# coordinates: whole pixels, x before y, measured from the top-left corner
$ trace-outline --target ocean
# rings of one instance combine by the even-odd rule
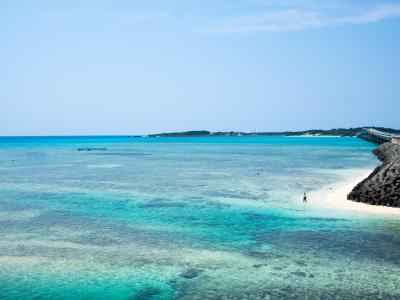
[[[349,137],[210,137],[178,138],[106,137],[0,137],[0,299],[348,299],[400,299],[400,218],[332,208],[314,191],[336,185],[356,172],[373,168],[380,163],[371,151],[377,146],[360,139]],[[309,195],[307,204],[301,201],[305,192]]]

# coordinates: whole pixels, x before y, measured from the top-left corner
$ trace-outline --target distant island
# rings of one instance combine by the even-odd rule
[[[233,131],[225,132],[212,132],[205,130],[191,131],[177,132],[167,133],[151,134],[147,137],[197,137],[220,136],[343,136],[341,137],[350,136],[357,136],[365,127],[358,127],[356,128],[338,128],[327,130],[316,129],[301,131],[293,131],[271,132],[237,132]],[[386,132],[400,134],[400,130],[389,128],[365,126],[367,127]]]

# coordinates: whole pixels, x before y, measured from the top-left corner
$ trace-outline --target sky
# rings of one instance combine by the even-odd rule
[[[32,1],[0,1],[0,135],[109,135],[142,134],[190,130],[231,131],[270,131],[338,128],[337,127],[379,126],[400,128],[400,1],[370,0],[233,0],[171,1],[86,0]]]

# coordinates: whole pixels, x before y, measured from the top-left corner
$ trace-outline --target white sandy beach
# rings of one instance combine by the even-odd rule
[[[332,187],[332,190],[329,190],[325,197],[325,201],[331,206],[341,209],[345,209],[367,213],[381,214],[400,215],[400,208],[387,207],[383,206],[376,206],[347,200],[347,196],[353,188],[355,186],[364,179],[368,177],[373,170],[368,170],[362,175],[357,175],[357,177],[346,181],[345,182]]]

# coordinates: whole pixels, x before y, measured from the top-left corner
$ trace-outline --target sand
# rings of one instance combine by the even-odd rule
[[[368,177],[373,170],[367,170],[362,176],[358,175],[347,180],[345,182],[332,187],[332,189],[327,192],[325,199],[327,204],[333,207],[340,209],[344,209],[356,211],[366,213],[381,214],[400,215],[400,208],[396,208],[383,206],[378,206],[361,203],[347,200],[347,195],[359,182]]]

